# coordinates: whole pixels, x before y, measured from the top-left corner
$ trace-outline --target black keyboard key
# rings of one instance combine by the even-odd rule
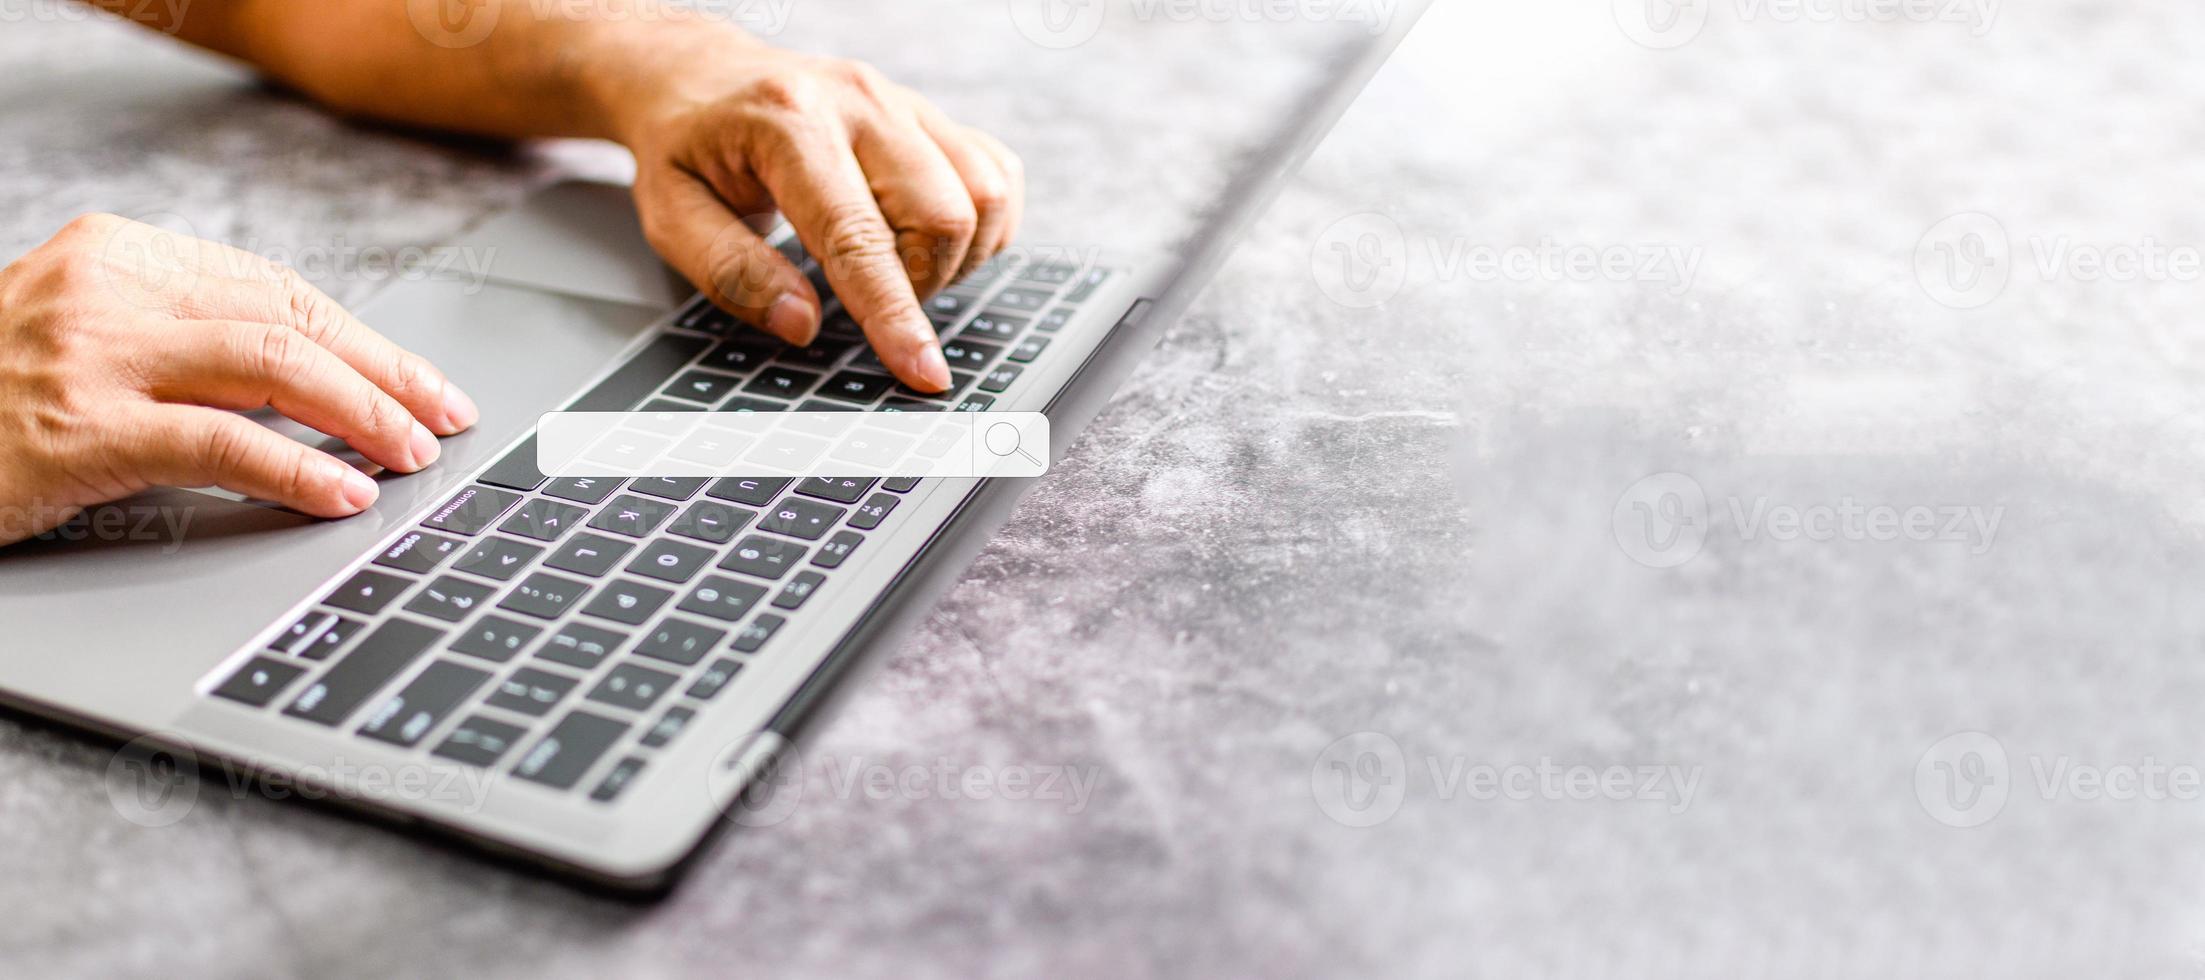
[[[1000,393],[1004,391],[1022,375],[1024,369],[1021,365],[1007,363],[998,366],[984,374],[978,387],[982,392]]]
[[[298,656],[311,660],[324,660],[333,654],[365,625],[361,621],[340,617],[335,617],[309,642],[295,652]]]
[[[1050,286],[1060,285],[1071,280],[1078,272],[1078,265],[1061,262],[1038,262],[1020,269],[1016,277],[1019,281],[1038,283]]]
[[[685,501],[694,496],[709,480],[703,477],[678,478],[666,477],[649,477],[632,480],[629,487],[634,492],[674,501]]]
[[[569,714],[524,754],[513,773],[521,778],[562,790],[571,788],[626,731],[627,724],[580,711]]]
[[[719,412],[784,412],[789,410],[789,406],[785,403],[759,398],[739,396],[730,400],[718,408]]]
[[[870,530],[879,526],[898,503],[901,498],[887,493],[876,493],[854,511],[849,520],[849,526],[861,530]]]
[[[1036,328],[1041,333],[1055,333],[1068,324],[1077,311],[1069,308],[1059,308],[1044,314],[1038,322]]]
[[[594,505],[602,501],[621,486],[620,479],[600,477],[573,477],[554,480],[543,490],[546,494],[575,502]]]
[[[1035,360],[1045,349],[1049,342],[1049,337],[1035,336],[1021,341],[1010,350],[1008,357],[1011,362],[1029,363]]]
[[[783,617],[765,612],[739,630],[732,647],[742,653],[757,653],[787,620]]]
[[[997,293],[990,301],[989,307],[991,312],[1000,311],[1015,314],[1030,314],[1046,306],[1054,295],[1054,290],[1014,286]]]
[[[383,687],[409,667],[444,635],[439,629],[396,618],[381,624],[285,708],[285,714],[329,726],[336,726]]]
[[[696,714],[693,709],[678,705],[668,709],[645,733],[638,742],[641,746],[649,748],[659,748],[668,744],[683,731]]]
[[[743,388],[745,392],[779,398],[794,399],[806,394],[820,379],[819,374],[776,365],[763,371],[751,382]]]
[[[675,317],[674,324],[678,328],[703,332],[713,332],[724,324],[732,322],[732,318],[716,307],[706,298],[698,296]]]
[[[890,377],[853,371],[843,371],[833,376],[818,392],[819,396],[844,400],[862,404],[871,402],[894,386],[894,381]]]
[[[537,438],[531,435],[478,478],[482,483],[515,490],[530,491],[542,485],[547,478],[537,467]]]
[[[413,585],[412,579],[371,570],[362,570],[323,600],[323,604],[372,616],[380,612]]]
[[[627,572],[677,584],[685,583],[710,562],[715,553],[710,549],[669,539],[652,541],[626,568]]]
[[[776,581],[802,563],[808,550],[805,546],[793,541],[761,535],[751,535],[746,537],[725,555],[716,567]]]
[[[616,371],[568,406],[566,410],[576,412],[608,412],[629,411],[713,343],[709,338],[667,334],[661,334]]]
[[[825,579],[825,575],[807,570],[799,573],[787,583],[771,602],[777,608],[792,610],[800,608],[816,591]]]
[[[761,529],[808,540],[818,540],[841,519],[846,512],[841,508],[790,496],[770,509],[758,525]]]
[[[587,614],[630,625],[639,625],[656,612],[673,595],[670,591],[626,580],[617,580],[603,587],[598,594],[582,611]]]
[[[688,697],[706,701],[713,697],[729,683],[740,671],[742,664],[732,659],[721,658],[716,660],[704,670],[686,692]]]
[[[925,402],[903,397],[889,399],[880,406],[879,411],[886,412],[930,412],[941,411],[943,407],[940,403]]]
[[[958,412],[984,412],[990,409],[995,403],[995,399],[992,395],[975,393],[969,395],[957,404],[954,410]]]
[[[984,369],[1003,349],[996,345],[959,338],[943,344],[943,353],[950,367],[954,370],[976,371]]]
[[[648,535],[675,510],[674,505],[661,501],[622,493],[607,504],[588,525],[592,528],[639,538]]]
[[[767,587],[718,576],[706,576],[676,608],[680,610],[732,622],[738,620],[766,596]]]
[[[726,632],[677,619],[669,618],[645,633],[636,650],[636,654],[684,666],[694,665],[726,636]]]
[[[814,477],[803,480],[798,486],[796,492],[809,496],[841,503],[856,503],[877,481],[872,478],[836,478]]]
[[[624,790],[637,779],[645,765],[645,760],[635,757],[628,757],[616,764],[590,794],[590,799],[596,802],[607,803],[615,801]]]
[[[256,708],[264,707],[270,703],[285,689],[305,673],[305,667],[264,656],[256,656],[212,690],[211,694]]]
[[[708,496],[754,507],[762,507],[769,503],[792,481],[788,478],[727,478],[716,481],[707,492]]]
[[[958,336],[962,338],[997,342],[1010,341],[1026,328],[1029,321],[1023,317],[991,313],[977,317],[965,326]]]
[[[706,405],[714,404],[734,391],[741,378],[705,371],[694,370],[685,373],[668,386],[661,394],[671,398],[684,399]]]
[[[533,716],[540,716],[546,713],[576,687],[579,682],[575,678],[523,666],[501,682],[485,703],[489,706]]]
[[[360,735],[405,748],[415,745],[491,678],[488,672],[441,660],[431,664],[411,682],[376,708],[359,730]]]
[[[555,619],[578,602],[591,591],[589,584],[546,573],[539,572],[530,575],[512,589],[500,603],[500,608],[544,619]]]
[[[552,662],[588,670],[592,670],[628,640],[625,634],[580,623],[570,623],[562,628],[536,651],[536,656]]]
[[[314,610],[302,616],[270,643],[270,649],[282,653],[297,655],[309,646],[328,626],[339,618],[336,614]]]
[[[669,526],[670,533],[714,544],[724,544],[757,516],[757,512],[705,499],[692,504]]]
[[[526,731],[522,727],[480,716],[474,716],[462,721],[433,753],[438,756],[485,768],[495,765]]]
[[[842,531],[835,534],[819,546],[819,550],[812,560],[812,564],[822,568],[833,569],[841,566],[864,540],[863,536],[851,531]]]
[[[590,577],[600,577],[607,573],[630,551],[635,547],[633,543],[593,534],[584,533],[569,541],[554,552],[545,562],[545,566]]]
[[[464,489],[444,505],[432,513],[424,523],[429,527],[460,534],[473,535],[492,525],[520,500],[520,495],[512,492],[471,485]]]
[[[500,531],[543,541],[555,541],[571,529],[580,525],[589,513],[585,508],[542,498],[535,498],[529,500],[499,526]]]
[[[761,334],[742,333],[724,342],[710,352],[701,363],[714,369],[741,374],[749,372],[759,366],[774,353],[779,344]]]
[[[938,328],[952,325],[973,307],[978,297],[969,291],[954,289],[944,291],[927,299],[923,304],[928,317]]]
[[[919,485],[921,478],[917,477],[896,477],[885,480],[882,485],[883,489],[900,494],[907,493]]]
[[[1077,304],[1086,302],[1112,275],[1112,269],[1090,269],[1063,299],[1066,304]]]
[[[422,575],[432,570],[458,550],[462,542],[457,539],[414,530],[402,536],[382,552],[375,560],[375,564]]]
[[[941,392],[923,393],[899,384],[898,389],[899,397],[910,400],[941,402],[954,398],[958,392],[970,385],[976,375],[971,371],[951,370],[951,385]]]
[[[501,581],[508,581],[545,549],[539,546],[527,544],[507,538],[491,536],[480,540],[453,565],[452,569]]]
[[[405,606],[406,610],[450,622],[457,622],[466,618],[479,606],[486,602],[495,588],[447,575],[433,581],[418,595]]]
[[[494,615],[485,615],[465,630],[450,648],[456,651],[501,663],[510,659],[543,631],[541,627]]]
[[[828,337],[823,331],[821,337],[809,346],[800,348],[789,348],[780,352],[775,359],[777,365],[783,364],[823,371],[829,369],[859,343],[845,339],[839,340]]]
[[[638,712],[646,711],[680,680],[676,675],[634,664],[625,663],[616,666],[587,696],[591,700]]]

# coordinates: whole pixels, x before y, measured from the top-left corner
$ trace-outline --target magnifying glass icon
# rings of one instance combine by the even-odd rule
[[[1017,426],[1007,421],[998,421],[988,427],[983,436],[983,444],[991,455],[1006,458],[1015,455],[1038,467],[1044,466],[1039,460],[1021,447],[1022,435]]]

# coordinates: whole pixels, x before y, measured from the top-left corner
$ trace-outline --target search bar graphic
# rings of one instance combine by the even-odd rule
[[[537,430],[537,468],[548,477],[638,478],[803,477],[1037,477],[1046,473],[1050,458],[1050,426],[1041,413],[815,412],[559,412],[542,415]]]

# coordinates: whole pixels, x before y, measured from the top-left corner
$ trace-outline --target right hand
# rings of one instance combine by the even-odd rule
[[[235,413],[270,406],[304,425],[344,440],[376,465],[399,472],[417,472],[439,457],[438,435],[457,434],[477,422],[478,408],[433,366],[375,333],[289,269],[249,253],[111,216],[91,215],[73,221],[50,241],[0,271],[0,545],[43,533],[94,504],[120,499],[155,486],[218,487],[329,519],[358,514],[378,497],[375,481],[338,459],[278,434]]]

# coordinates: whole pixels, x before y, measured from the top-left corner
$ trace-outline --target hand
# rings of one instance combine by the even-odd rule
[[[244,252],[105,215],[76,219],[50,241],[0,272],[0,516],[0,545],[44,532],[89,506],[157,486],[218,486],[325,518],[355,515],[377,499],[376,483],[352,467],[232,413],[269,406],[321,432],[342,438],[371,461],[394,471],[415,472],[437,459],[437,435],[459,433],[478,420],[477,407],[432,366],[376,334],[290,270]]]
[[[1018,157],[991,136],[953,122],[925,100],[860,63],[775,50],[741,34],[687,26],[678,34],[662,32],[651,50],[614,50],[595,62],[611,128],[637,157],[636,197],[644,228],[654,247],[719,306],[795,345],[809,344],[818,334],[821,300],[803,276],[744,220],[783,212],[889,370],[909,386],[928,392],[946,390],[951,380],[937,337],[918,302],[999,252],[1014,239],[1023,206],[1023,171]]]

